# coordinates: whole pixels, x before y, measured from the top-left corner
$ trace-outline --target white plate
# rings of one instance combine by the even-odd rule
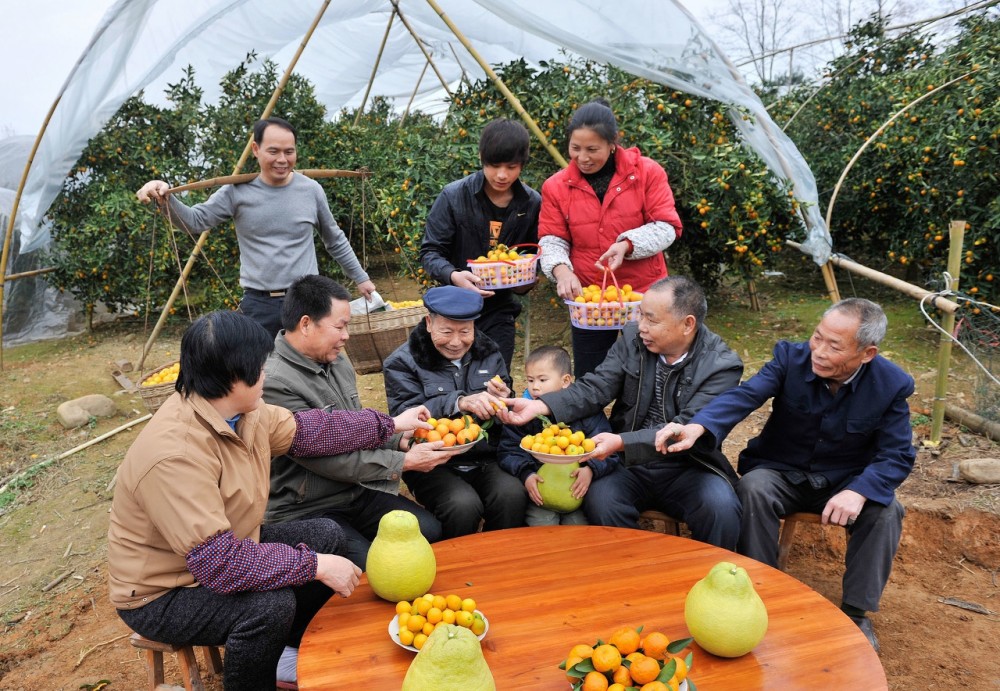
[[[453,456],[462,454],[472,449],[477,444],[479,440],[461,445],[457,445],[450,447],[443,447],[439,450]]]
[[[402,644],[398,636],[399,632],[398,615],[397,613],[389,623],[388,628],[388,632],[394,643],[406,649],[418,653],[418,649],[411,645]],[[485,628],[482,634],[478,635],[478,639],[482,641],[489,629],[489,623],[487,618],[478,609],[474,612],[480,614],[485,624]]]
[[[593,457],[594,451],[579,455],[573,455],[551,454],[544,453],[527,450],[529,454],[537,460],[544,463],[561,464],[569,464],[575,462],[581,463]]]

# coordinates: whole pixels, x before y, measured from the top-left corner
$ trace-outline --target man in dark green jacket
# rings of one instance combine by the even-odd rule
[[[592,486],[584,500],[584,509],[591,524],[638,528],[639,512],[654,507],[688,524],[694,538],[726,549],[736,548],[741,517],[740,504],[733,487],[737,478],[732,466],[718,448],[707,443],[697,446],[686,453],[665,457],[654,449],[656,431],[669,423],[683,424],[717,395],[740,383],[744,363],[721,339],[703,324],[708,309],[704,293],[693,280],[672,275],[653,284],[643,297],[639,321],[628,324],[599,367],[558,392],[542,395],[538,400],[508,399],[511,412],[497,414],[504,423],[521,424],[539,414],[551,416],[553,421],[576,420],[598,412],[614,400],[610,421],[613,432],[596,436],[598,459],[617,452],[621,465]]]
[[[363,569],[369,547],[383,514],[399,508],[417,515],[422,534],[431,542],[441,539],[441,524],[433,514],[398,494],[403,471],[427,472],[450,458],[440,450],[441,442],[409,445],[409,435],[395,435],[380,448],[318,458],[298,458],[286,455],[275,458],[271,465],[271,484],[266,521],[272,523],[304,518],[327,517],[341,525],[348,537],[348,557]],[[275,337],[275,349],[265,365],[264,400],[295,412],[306,409],[361,410],[354,369],[342,349],[349,337],[347,328],[350,318],[350,295],[343,286],[324,276],[312,275],[297,279],[287,291],[282,310],[283,330]]]

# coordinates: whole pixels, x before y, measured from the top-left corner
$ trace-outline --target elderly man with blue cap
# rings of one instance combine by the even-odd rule
[[[426,405],[436,419],[470,414],[482,421],[489,420],[504,403],[499,399],[510,395],[512,381],[499,347],[491,338],[476,331],[474,321],[483,309],[483,298],[477,293],[454,286],[431,288],[423,298],[430,315],[413,329],[407,341],[389,356],[384,363],[384,377],[389,411],[402,411],[417,405]],[[477,446],[428,472],[403,472],[403,479],[419,503],[434,513],[442,525],[444,539],[476,532],[482,520],[484,531],[523,526],[527,500],[526,490],[518,479],[502,470],[496,460],[496,448],[499,438],[499,424],[494,424],[487,439],[481,440]]]

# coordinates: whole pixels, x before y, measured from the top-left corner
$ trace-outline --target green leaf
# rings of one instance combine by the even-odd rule
[[[667,651],[672,654],[677,653],[692,644],[693,638],[689,637],[683,639],[679,639],[672,642],[667,646]]]
[[[672,657],[668,662],[665,663],[656,680],[666,683],[674,676],[677,667],[676,662]]]

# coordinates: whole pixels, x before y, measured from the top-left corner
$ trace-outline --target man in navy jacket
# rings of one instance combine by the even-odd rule
[[[894,492],[912,470],[915,458],[907,399],[914,391],[913,379],[897,366],[878,355],[878,347],[885,334],[887,321],[881,307],[867,300],[852,297],[829,307],[807,343],[778,342],[772,359],[752,379],[720,395],[695,415],[687,426],[668,425],[657,435],[656,448],[676,452],[687,448],[704,433],[720,442],[738,422],[773,397],[773,411],[763,430],[740,455],[738,493],[744,508],[738,552],[773,566],[777,565],[779,520],[782,516],[799,511],[821,513],[822,522],[846,526],[849,534],[841,607],[859,626],[875,648],[879,647],[866,611],[876,611],[899,543],[904,511]]]

